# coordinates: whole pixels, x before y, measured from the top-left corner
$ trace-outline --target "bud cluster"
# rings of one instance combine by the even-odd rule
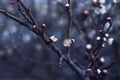
[[[106,62],[105,61],[104,57],[101,57],[97,58],[93,58],[95,59],[95,63],[93,64],[96,64],[96,68],[95,66],[93,67],[88,68],[86,71],[86,74],[90,77],[88,78],[98,80],[101,79],[101,80],[105,79],[108,73],[109,72],[105,69],[102,69],[102,65]]]
[[[112,37],[110,37],[109,33],[108,33],[111,27],[112,23],[111,17],[109,17],[105,20],[107,21],[105,22],[103,30],[99,30],[99,36],[96,37],[97,43],[98,41],[98,47],[100,47],[98,48],[105,47],[105,45],[106,43],[110,45],[112,45],[112,44],[114,40]]]

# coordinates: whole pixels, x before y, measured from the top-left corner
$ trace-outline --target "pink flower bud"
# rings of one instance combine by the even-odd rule
[[[90,53],[92,48],[92,45],[91,44],[87,44],[86,47],[86,51]]]
[[[68,3],[64,6],[68,9],[70,8],[70,4]]]
[[[86,70],[87,75],[91,78],[95,77],[95,74],[93,70],[89,68]]]
[[[97,60],[99,66],[102,66],[105,62],[105,61],[104,57],[100,57],[95,59]]]
[[[38,27],[35,25],[33,25],[33,28],[36,29]]]
[[[42,29],[46,28],[46,24],[42,24]]]
[[[108,72],[109,71],[105,69],[103,70],[102,70],[101,74],[103,79],[107,76]]]

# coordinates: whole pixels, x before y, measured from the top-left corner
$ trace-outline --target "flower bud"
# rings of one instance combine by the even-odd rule
[[[68,11],[70,7],[70,4],[68,2],[65,6]]]
[[[100,57],[99,60],[99,65],[102,65],[106,62],[105,61],[104,57]]]
[[[92,45],[91,44],[87,44],[86,47],[86,51],[90,53],[92,48]]]
[[[107,17],[106,20],[106,21],[111,23],[112,22],[112,18],[111,17]]]
[[[46,28],[46,24],[42,24],[42,29]]]
[[[109,71],[105,69],[103,70],[102,70],[101,74],[103,79],[107,76],[108,72]]]
[[[95,77],[95,74],[93,70],[89,68],[86,70],[87,75],[91,78]]]

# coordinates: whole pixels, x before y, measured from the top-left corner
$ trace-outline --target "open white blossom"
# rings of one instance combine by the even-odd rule
[[[64,46],[66,47],[70,47],[71,44],[75,42],[75,39],[65,39],[63,43]]]
[[[105,14],[107,11],[106,6],[101,4],[100,7],[95,8],[95,13],[98,14]]]
[[[58,40],[54,35],[49,38],[53,41],[51,42],[56,42]]]
[[[108,44],[111,45],[112,45],[112,44],[114,40],[113,38],[109,38],[108,40]]]

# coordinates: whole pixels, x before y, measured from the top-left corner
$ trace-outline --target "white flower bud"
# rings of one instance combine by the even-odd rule
[[[102,39],[98,36],[97,35],[96,40],[99,40]]]
[[[91,49],[92,47],[92,45],[91,44],[87,44],[86,47],[86,49]]]
[[[70,4],[68,3],[64,6],[66,7],[70,7]]]
[[[100,74],[101,72],[101,70],[99,69],[97,69],[97,73]]]
[[[103,40],[106,41],[107,41],[106,37],[104,37]]]
[[[105,37],[109,37],[109,34],[107,33],[106,32]]]

